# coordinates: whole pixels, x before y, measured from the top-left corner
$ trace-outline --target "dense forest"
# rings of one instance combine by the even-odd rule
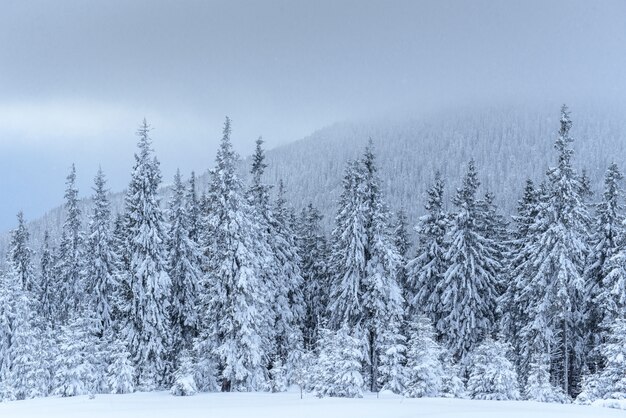
[[[266,180],[280,171],[265,154],[260,138],[244,177],[231,142],[231,122],[227,117],[214,167],[202,183],[192,173],[186,181],[177,173],[162,206],[161,175],[146,120],[139,128],[135,163],[122,205],[113,208],[103,171],[97,171],[88,213],[79,201],[74,167],[68,175],[60,232],[47,233],[35,249],[22,213],[11,235],[0,283],[0,399],[23,399],[54,394],[64,396],[170,389],[173,395],[190,395],[200,391],[283,391],[293,384],[322,396],[360,397],[366,391],[386,390],[412,397],[435,396],[587,403],[599,398],[624,397],[626,360],[626,235],[621,173],[616,163],[607,164],[601,191],[594,191],[594,180],[574,166],[574,144],[569,110],[564,105],[554,127],[552,162],[545,172],[516,173],[519,191],[499,198],[496,175],[481,187],[481,170],[489,161],[468,158],[458,179],[434,162],[426,168],[432,175],[426,193],[403,191],[402,206],[411,207],[409,214],[388,206],[389,190],[382,177],[378,146],[371,140],[344,166],[341,186],[334,202],[334,219],[324,221],[320,207],[294,199],[283,182]],[[516,207],[511,218],[499,206]],[[496,174],[505,162],[494,159]],[[328,235],[324,222],[333,223]]]

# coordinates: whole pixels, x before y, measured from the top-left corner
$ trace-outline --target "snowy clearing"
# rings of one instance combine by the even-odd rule
[[[298,393],[210,393],[189,397],[175,397],[166,392],[154,392],[123,395],[98,395],[94,400],[84,396],[69,398],[47,398],[10,402],[0,404],[0,417],[25,418],[32,417],[61,418],[123,418],[208,417],[309,418],[369,418],[412,418],[419,417],[456,418],[460,417],[469,418],[579,418],[626,417],[626,411],[590,406],[550,404],[522,401],[484,401],[436,398],[408,399],[397,396],[383,396],[378,398],[372,393],[361,399],[329,398],[319,399],[311,395],[305,395],[305,399],[301,400]]]

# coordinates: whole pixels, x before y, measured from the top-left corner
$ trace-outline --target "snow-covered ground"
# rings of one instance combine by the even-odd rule
[[[201,394],[191,397],[176,397],[164,392],[122,395],[100,395],[93,399],[83,396],[71,398],[48,398],[4,403],[0,404],[0,417],[15,418],[43,417],[50,418],[171,418],[175,417],[196,418],[226,418],[230,417],[243,418],[336,418],[538,418],[581,418],[626,417],[626,411],[590,406],[547,404],[522,401],[481,401],[433,398],[419,399],[406,399],[395,396],[380,396],[369,394],[364,399],[316,398],[308,394],[301,400],[298,393],[293,392],[276,394],[264,393],[219,393]]]

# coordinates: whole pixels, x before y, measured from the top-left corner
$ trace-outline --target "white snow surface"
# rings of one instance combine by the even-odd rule
[[[302,401],[298,392],[276,393],[206,393],[188,397],[171,396],[167,391],[118,395],[97,395],[94,400],[86,396],[67,398],[46,398],[0,403],[0,417],[21,418],[39,417],[54,418],[127,418],[213,417],[224,418],[282,418],[461,418],[583,418],[626,417],[626,412],[618,410],[593,406],[552,404],[523,401],[487,401],[435,398],[406,399],[399,396],[367,394],[362,399],[330,398],[319,399],[307,393]]]

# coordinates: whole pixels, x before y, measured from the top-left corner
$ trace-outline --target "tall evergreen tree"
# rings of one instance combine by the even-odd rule
[[[405,211],[401,209],[401,210],[397,212],[395,222],[393,226],[392,235],[399,255],[401,259],[399,268],[398,269],[398,274],[397,281],[403,292],[403,296],[407,301],[407,272],[406,267],[408,254],[411,244],[407,228],[408,228],[408,223]]]
[[[47,230],[44,233],[43,243],[41,251],[39,279],[37,299],[39,316],[42,321],[46,323],[51,323],[55,312],[54,305],[56,303],[55,296],[54,266],[53,251],[50,244],[50,236]]]
[[[273,209],[273,222],[271,226],[272,236],[272,251],[277,263],[278,273],[274,286],[275,295],[275,306],[276,322],[275,329],[277,333],[277,352],[279,361],[290,370],[295,367],[295,363],[299,360],[303,347],[303,329],[305,314],[305,308],[303,292],[303,280],[300,269],[300,256],[297,250],[296,235],[292,228],[290,214],[285,197],[284,183],[279,181],[278,194]]]
[[[570,394],[576,390],[584,360],[583,310],[584,306],[583,295],[584,289],[583,268],[587,251],[586,230],[589,220],[581,193],[580,178],[572,167],[572,157],[570,129],[572,124],[567,107],[563,106],[561,110],[560,129],[555,145],[558,155],[558,164],[547,171],[547,182],[541,197],[539,212],[530,228],[531,233],[523,248],[525,262],[517,269],[516,279],[521,290],[517,298],[520,306],[528,315],[528,320],[520,332],[522,351],[522,374],[527,375],[531,363],[543,358],[550,362],[551,383],[562,386],[565,392]]]
[[[445,239],[448,223],[448,216],[443,207],[444,182],[439,172],[436,171],[434,183],[427,191],[428,198],[425,207],[428,213],[421,217],[416,228],[418,235],[418,248],[416,257],[407,264],[408,278],[408,294],[409,314],[412,318],[417,312],[426,315],[432,322],[439,336],[443,335],[444,330],[441,322],[442,316],[442,293],[443,288],[439,286],[447,265],[445,257],[447,246]]]
[[[32,264],[33,252],[29,246],[30,235],[25,224],[23,212],[20,211],[17,215],[18,225],[11,233],[11,239],[8,259],[10,267],[17,276],[21,286],[25,290],[29,292],[36,292],[37,284]]]
[[[187,214],[189,227],[189,238],[197,244],[199,243],[199,237],[201,225],[201,211],[200,202],[197,195],[196,176],[194,171],[192,171],[190,177],[188,184],[188,187],[185,200],[185,209]]]
[[[202,361],[210,361],[207,356],[216,355],[220,365],[220,376],[223,391],[244,391],[267,388],[266,369],[269,359],[267,335],[271,335],[267,319],[271,317],[271,291],[264,282],[262,273],[272,259],[270,250],[264,241],[260,225],[255,219],[255,212],[244,197],[242,184],[236,173],[237,156],[232,147],[230,138],[231,130],[230,118],[226,118],[222,139],[216,158],[216,167],[212,170],[207,199],[207,210],[204,215],[205,231],[204,242],[208,276],[203,289],[200,317],[202,331],[196,347]],[[201,387],[205,382],[198,382]]]
[[[300,250],[301,258],[300,270],[303,278],[304,300],[306,310],[304,322],[304,341],[306,349],[313,349],[319,337],[319,331],[326,317],[325,313],[328,303],[328,280],[329,272],[328,261],[329,257],[327,241],[320,224],[322,216],[310,202],[307,207],[302,210],[299,227],[299,241],[298,246]]]
[[[85,268],[84,263],[85,259],[84,238],[81,228],[81,211],[78,203],[78,190],[76,186],[76,172],[73,164],[67,178],[65,196],[65,219],[62,230],[61,239],[59,245],[55,268],[57,294],[55,298],[55,304],[58,311],[57,318],[60,323],[64,324],[82,307],[85,289]]]
[[[137,132],[139,137],[138,151],[135,155],[135,162],[125,200],[125,220],[126,242],[129,260],[128,271],[125,276],[126,284],[126,299],[123,303],[126,317],[125,332],[131,354],[136,366],[138,386],[144,390],[162,386],[166,383],[167,362],[167,349],[169,342],[169,328],[168,311],[171,282],[167,272],[166,248],[167,236],[162,212],[159,206],[158,189],[161,179],[158,160],[153,155],[152,142],[149,136],[150,128],[145,119]]]
[[[191,347],[192,339],[196,337],[198,332],[197,299],[202,274],[201,270],[202,258],[201,252],[197,245],[190,236],[191,226],[191,219],[187,211],[189,207],[185,198],[185,186],[182,181],[179,170],[175,176],[171,199],[169,203],[168,260],[168,271],[172,283],[171,300],[172,332],[174,353],[179,353]]]
[[[475,348],[484,338],[494,331],[496,302],[499,295],[497,272],[500,268],[498,257],[498,249],[493,240],[485,235],[485,229],[482,223],[484,216],[476,199],[476,192],[480,184],[473,160],[469,163],[467,173],[453,200],[458,212],[453,215],[447,237],[449,244],[446,255],[447,267],[442,279],[438,284],[442,305],[442,315],[439,328],[445,331],[445,341],[458,360],[464,360],[469,352]]]
[[[590,250],[586,263],[585,277],[586,319],[586,337],[588,348],[591,352],[587,362],[592,372],[596,370],[601,359],[596,349],[606,340],[608,327],[613,323],[617,316],[619,301],[615,300],[614,292],[615,284],[613,280],[615,276],[610,275],[613,266],[612,260],[619,261],[619,254],[623,247],[625,237],[621,181],[623,177],[616,164],[612,162],[607,170],[604,181],[604,187],[603,200],[596,205],[596,215],[594,221]]]
[[[397,274],[401,261],[397,248],[390,235],[389,212],[383,200],[372,148],[371,140],[361,160],[350,164],[347,170],[333,237],[333,268],[335,272],[331,285],[331,302],[329,309],[331,324],[336,328],[346,326],[350,331],[359,325],[363,331],[364,345],[367,349],[366,362],[368,385],[373,392],[386,384],[392,376],[379,375],[380,361],[402,361],[399,356],[383,356],[392,346],[398,350],[403,341],[399,331],[402,320],[404,301],[397,280]],[[385,370],[396,369],[395,365],[383,364]]]
[[[88,250],[87,254],[88,258],[86,269],[87,290],[89,294],[89,307],[94,310],[97,321],[98,335],[102,336],[110,330],[112,323],[113,297],[116,286],[115,267],[115,255],[111,247],[111,217],[110,204],[107,196],[106,181],[103,171],[99,169],[94,180],[93,210],[89,221]]]

